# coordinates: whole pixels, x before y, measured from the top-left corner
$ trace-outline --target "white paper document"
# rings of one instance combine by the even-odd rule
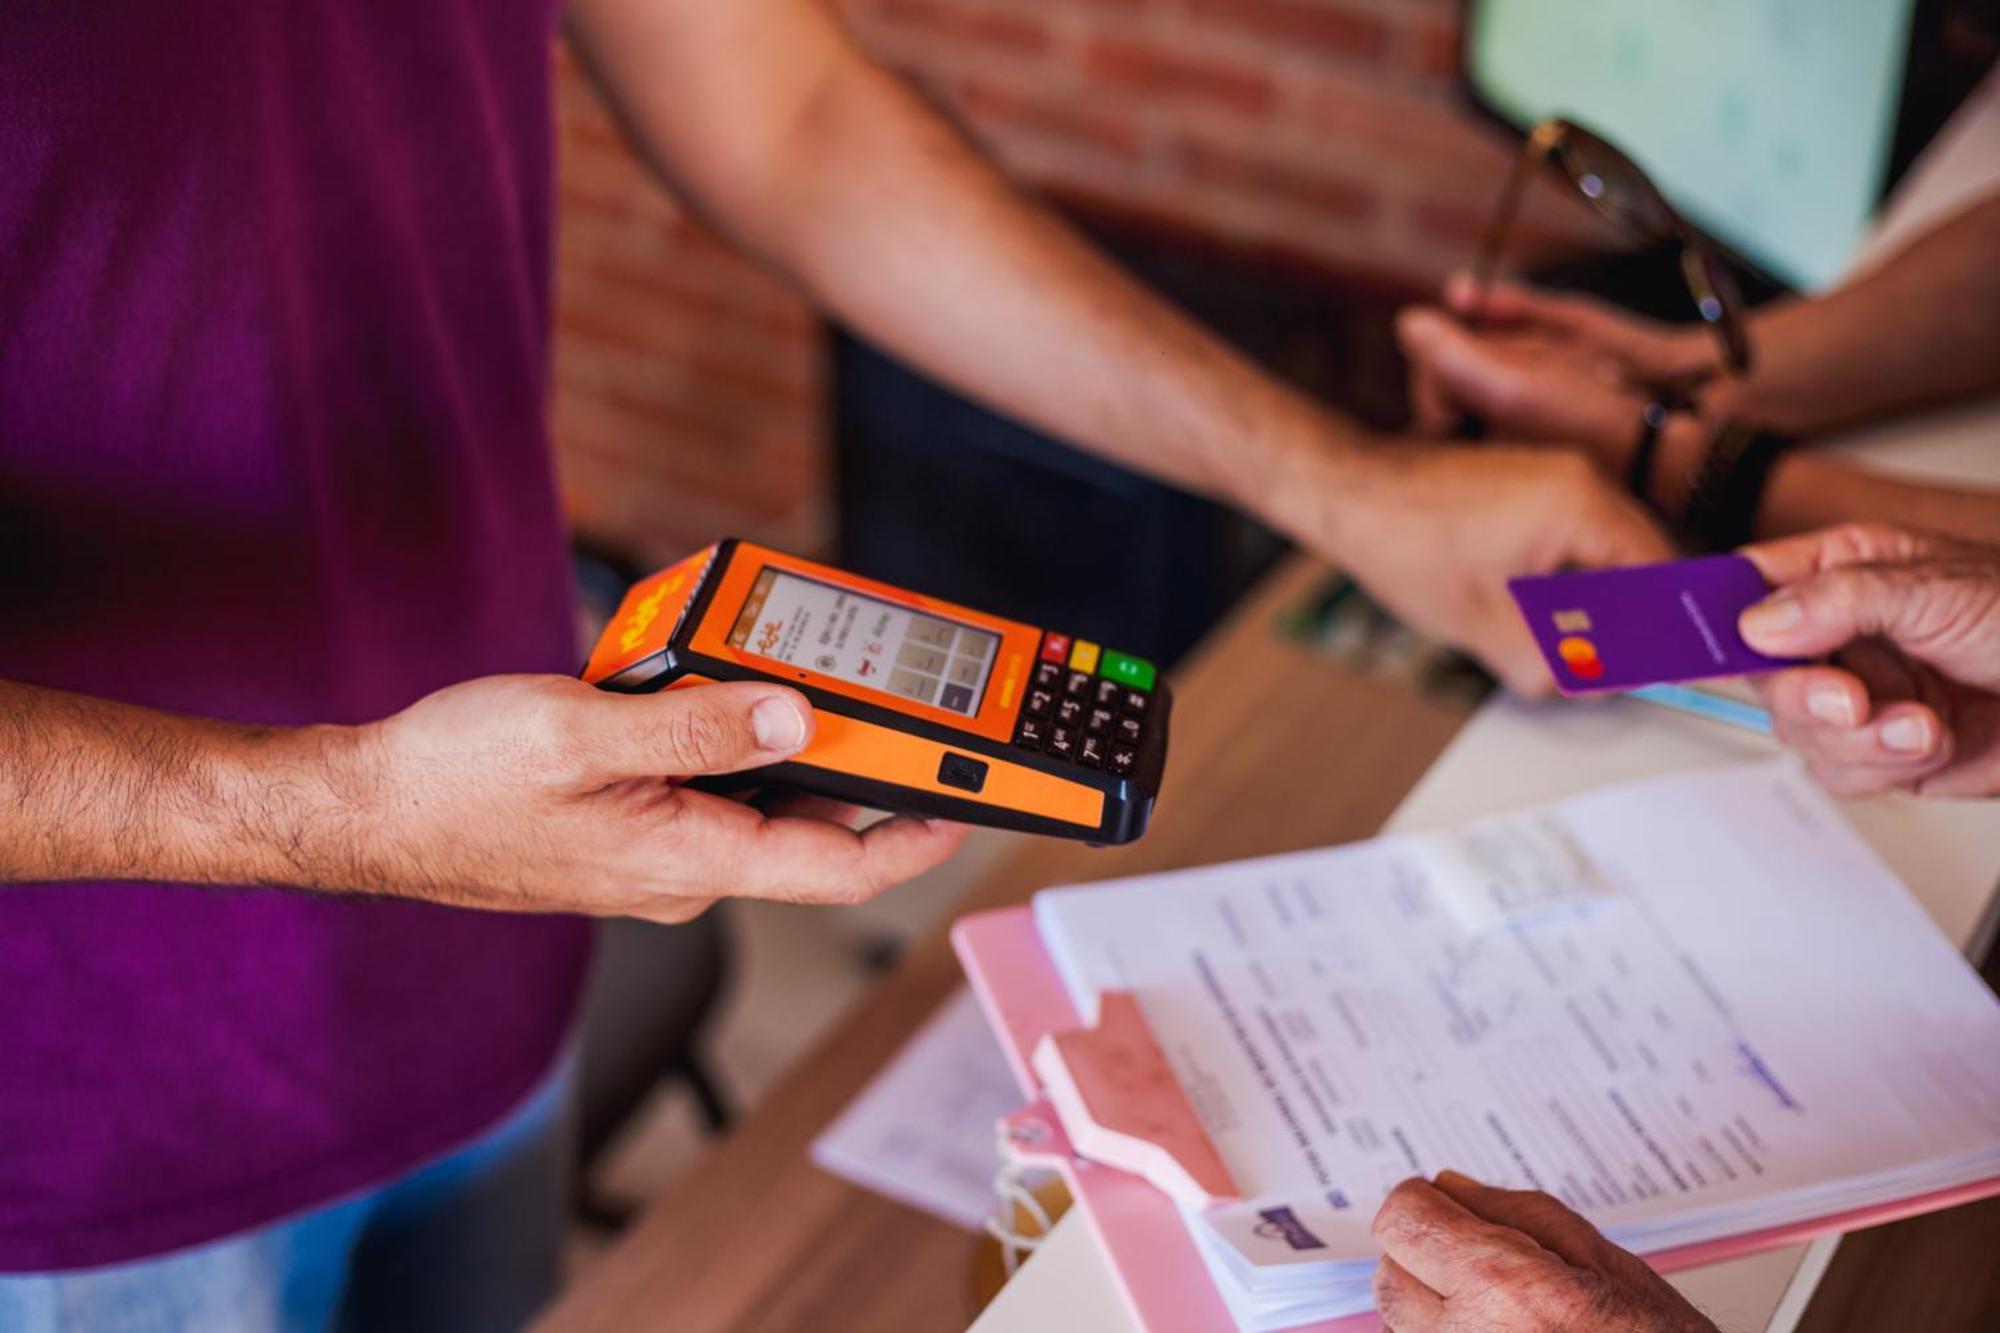
[[[1082,1013],[1104,988],[1132,989],[1247,1201],[1189,1217],[1198,1246],[1243,1328],[1279,1328],[1366,1308],[1374,1252],[1368,1227],[1381,1196],[1400,1179],[1450,1167],[1500,1186],[1546,1189],[1640,1252],[1747,1232],[2000,1174],[2000,1004],[1824,796],[1792,766],[1778,762],[1616,787],[1462,829],[1044,893],[1035,900],[1039,929]]]
[[[995,1206],[996,1121],[1021,1107],[1025,1100],[973,996],[962,986],[812,1144],[812,1159],[826,1171],[970,1230],[977,1230]]]

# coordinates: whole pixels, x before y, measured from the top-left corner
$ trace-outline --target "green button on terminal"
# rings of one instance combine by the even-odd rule
[[[1157,673],[1154,665],[1142,659],[1105,648],[1102,653],[1099,665],[1099,675],[1137,689],[1149,691],[1154,687]]]

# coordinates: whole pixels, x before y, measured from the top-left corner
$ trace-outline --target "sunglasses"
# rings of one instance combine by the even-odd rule
[[[1716,336],[1724,369],[1739,377],[1749,369],[1751,357],[1739,288],[1714,249],[1680,217],[1638,165],[1606,140],[1570,121],[1550,118],[1534,127],[1510,175],[1494,217],[1484,234],[1473,271],[1476,295],[1473,313],[1475,322],[1482,311],[1507,237],[1515,223],[1528,182],[1545,161],[1552,160],[1561,168],[1571,185],[1607,219],[1645,243],[1674,243],[1679,249],[1681,271],[1699,315]]]

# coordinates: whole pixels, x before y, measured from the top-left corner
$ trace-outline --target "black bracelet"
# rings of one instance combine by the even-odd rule
[[[1640,415],[1641,427],[1626,469],[1624,481],[1627,491],[1643,504],[1651,504],[1651,481],[1663,427],[1673,412],[1686,405],[1680,395],[1663,391],[1642,406]]]
[[[1714,552],[1733,550],[1752,539],[1755,520],[1772,468],[1794,439],[1732,420],[1722,423],[1695,474],[1681,528],[1684,537],[1697,549]]]

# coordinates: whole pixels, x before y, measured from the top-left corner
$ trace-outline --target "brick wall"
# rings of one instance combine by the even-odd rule
[[[837,0],[854,33],[877,56],[908,75],[1025,185],[1098,208],[1157,219],[1166,226],[1304,257],[1314,263],[1426,285],[1468,257],[1511,155],[1511,142],[1453,105],[1457,0]],[[556,430],[565,489],[578,529],[658,561],[732,530],[810,549],[826,537],[825,362],[814,319],[796,296],[706,234],[635,169],[572,62],[560,59],[561,175]],[[1602,237],[1582,208],[1547,190],[1530,198],[1523,240],[1542,251]]]

